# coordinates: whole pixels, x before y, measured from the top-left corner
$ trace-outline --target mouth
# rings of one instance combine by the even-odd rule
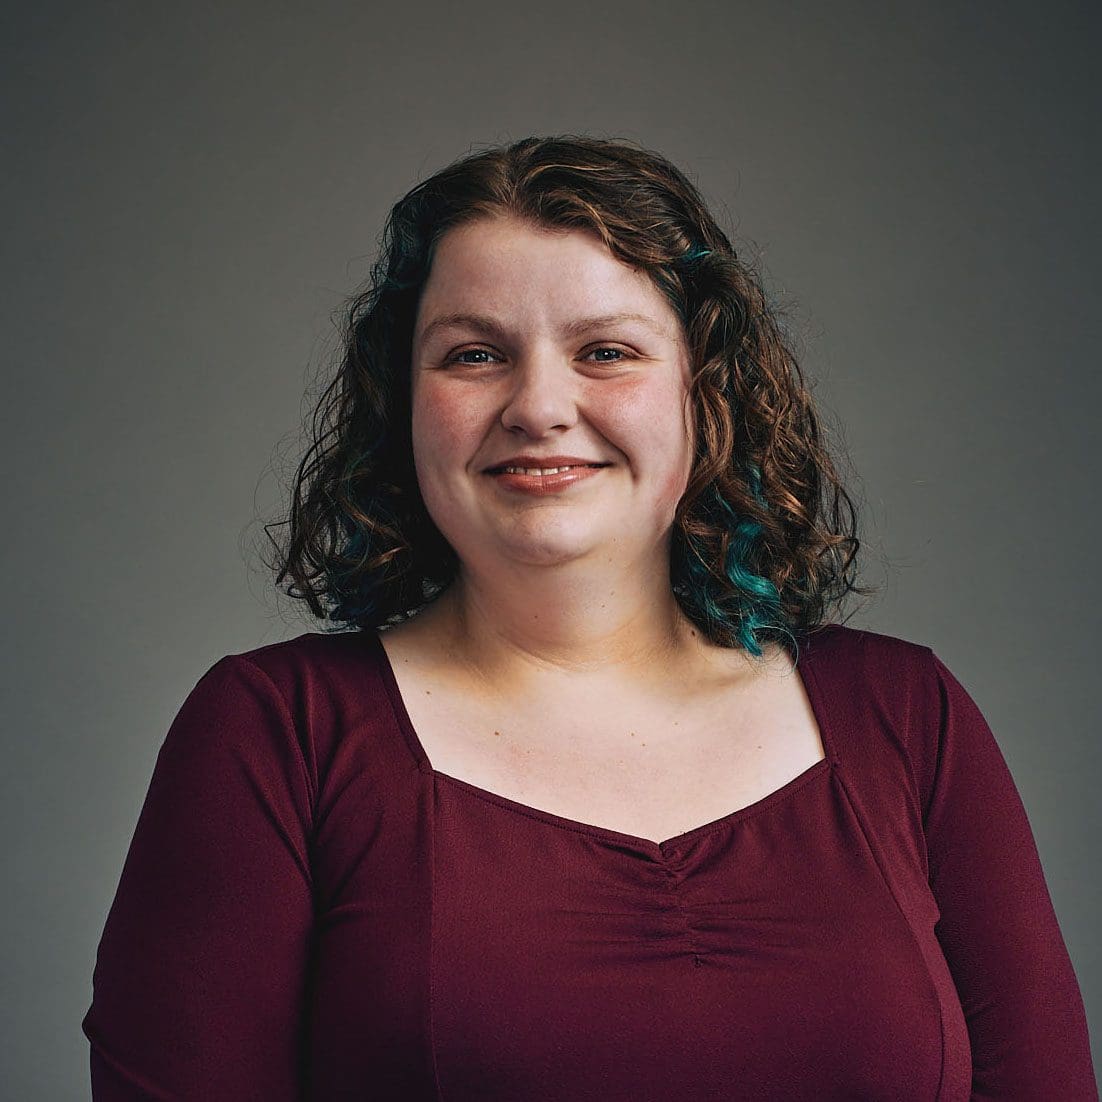
[[[488,469],[485,473],[492,475],[506,473],[539,477],[544,477],[577,469],[598,469],[611,465],[607,463],[594,463],[592,464],[576,464],[542,468],[528,468],[504,465]]]
[[[567,465],[555,468],[518,468],[506,466],[486,472],[498,488],[508,495],[526,495],[538,498],[557,498],[563,494],[571,493],[574,488],[595,478],[601,469],[612,465],[607,463]]]

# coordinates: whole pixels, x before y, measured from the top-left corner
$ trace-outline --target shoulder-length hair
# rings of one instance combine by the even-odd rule
[[[762,643],[819,627],[847,594],[872,592],[854,582],[857,512],[829,457],[808,388],[759,278],[717,225],[696,187],[668,160],[633,143],[569,135],[521,140],[460,158],[408,192],[390,211],[367,285],[346,304],[341,365],[313,411],[311,443],[294,476],[286,537],[281,543],[264,527],[278,554],[276,584],[307,604],[314,616],[335,624],[325,631],[369,630],[408,619],[447,588],[459,571],[458,557],[426,512],[412,460],[410,362],[414,318],[437,244],[449,229],[482,217],[509,215],[541,227],[597,234],[616,258],[649,275],[683,322],[691,354],[696,449],[687,488],[676,510],[670,546],[670,586],[684,612],[713,643],[762,656]]]

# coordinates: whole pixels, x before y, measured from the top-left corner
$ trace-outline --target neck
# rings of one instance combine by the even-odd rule
[[[548,570],[545,585],[534,584],[530,575],[523,579],[498,576],[485,579],[464,569],[448,589],[419,615],[451,657],[495,689],[529,694],[554,687],[567,677],[573,688],[588,681],[597,686],[612,680],[645,688],[680,677],[682,671],[699,670],[702,656],[708,663],[731,663],[731,651],[713,646],[682,612],[672,591],[667,569],[641,583],[638,570],[631,574],[632,585],[626,585],[626,576],[568,580],[558,571]]]

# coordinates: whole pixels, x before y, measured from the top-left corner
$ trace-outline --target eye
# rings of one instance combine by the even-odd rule
[[[607,346],[603,346],[592,350],[586,355],[591,355],[598,353],[611,352],[617,355],[618,359],[600,359],[596,362],[600,363],[613,364],[621,362],[624,359],[628,358],[628,354],[622,349]]]
[[[482,366],[488,364],[491,360],[471,360],[461,358],[469,356],[482,356],[494,358],[496,354],[485,348],[472,348],[462,349],[450,355],[445,362],[471,366]],[[604,364],[616,364],[630,357],[626,350],[609,346],[600,346],[585,353],[585,358],[600,353],[613,353],[616,358],[608,358],[602,357],[593,362]]]
[[[469,366],[481,366],[489,361],[484,360],[475,362],[460,359],[460,357],[471,355],[480,355],[491,356],[495,355],[488,350],[483,348],[469,348],[458,351],[449,356],[445,362],[450,363],[458,363],[465,364]]]

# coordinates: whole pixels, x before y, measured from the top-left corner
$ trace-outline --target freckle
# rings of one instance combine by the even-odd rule
[[[495,736],[500,736],[502,732],[495,730],[494,733]]]

